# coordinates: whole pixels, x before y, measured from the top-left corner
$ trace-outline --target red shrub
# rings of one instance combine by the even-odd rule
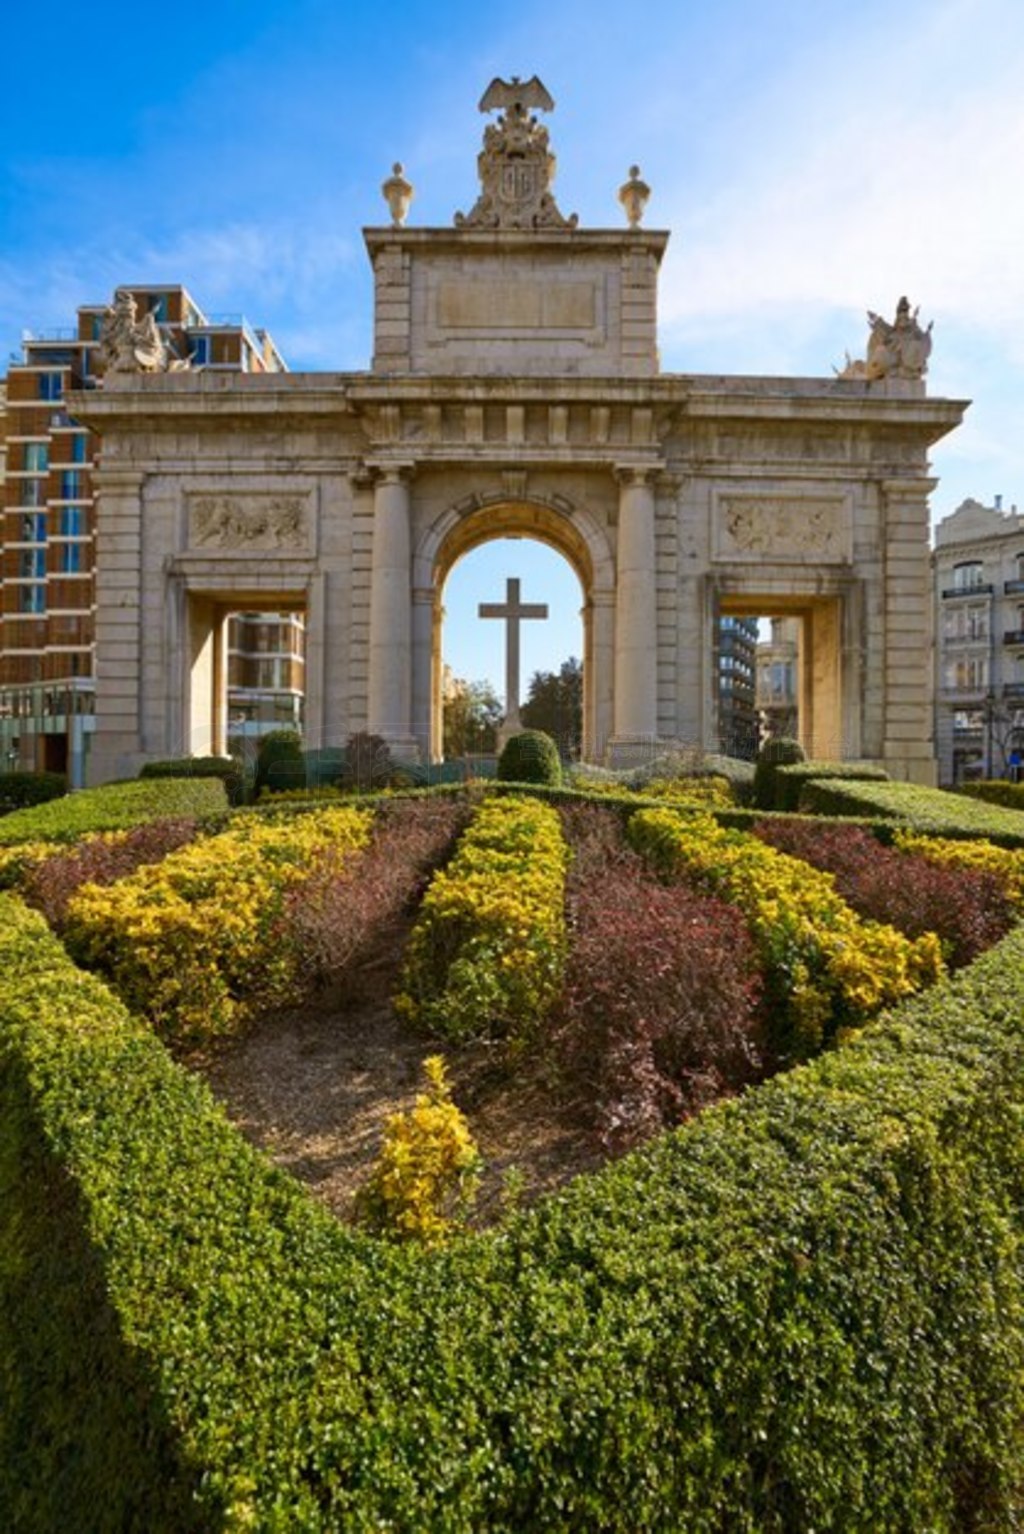
[[[990,873],[939,864],[883,846],[867,831],[857,826],[764,821],[755,826],[755,834],[770,845],[836,875],[836,890],[861,916],[890,924],[912,939],[929,930],[938,934],[947,963],[954,969],[968,963],[1004,935],[1012,923],[1012,910],[997,879]]]
[[[381,943],[397,951],[395,926],[405,911],[417,904],[434,869],[444,861],[471,813],[464,799],[393,800],[377,807],[371,841],[365,850],[340,862],[325,861],[321,869],[288,896],[280,937],[296,948],[299,980],[309,987],[337,982],[351,965]]]
[[[71,847],[30,868],[23,878],[21,891],[26,901],[37,908],[55,929],[60,930],[69,901],[81,885],[91,882],[103,886],[112,884],[144,864],[157,863],[174,850],[192,841],[196,834],[197,822],[189,817],[146,822],[112,841],[100,838]]]
[[[760,988],[756,956],[741,917],[734,908],[678,885],[664,886],[648,875],[641,860],[624,845],[614,816],[598,807],[584,806],[565,813],[566,831],[574,851],[569,890],[571,940],[563,1007],[556,1040],[558,1055],[572,1082],[583,1091],[603,1140],[612,1149],[623,1149],[675,1123],[713,1099],[751,1079],[758,1072],[757,1009]]]

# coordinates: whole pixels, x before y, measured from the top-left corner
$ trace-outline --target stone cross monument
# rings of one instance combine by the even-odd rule
[[[547,604],[523,604],[520,599],[520,579],[508,577],[505,603],[481,603],[478,610],[480,618],[487,619],[493,618],[504,619],[506,624],[506,683],[505,718],[498,735],[501,743],[522,728],[519,713],[520,675],[520,621],[528,619],[545,619],[549,616]]]

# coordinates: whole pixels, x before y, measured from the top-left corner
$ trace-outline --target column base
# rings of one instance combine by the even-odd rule
[[[605,766],[614,769],[631,768],[645,765],[667,748],[667,744],[654,734],[638,734],[634,735],[618,734],[609,738],[605,753]]]

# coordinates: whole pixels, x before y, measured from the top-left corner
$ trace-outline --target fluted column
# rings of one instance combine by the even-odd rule
[[[630,466],[619,470],[620,487],[617,550],[614,660],[614,732],[611,744],[613,756],[641,753],[654,742],[657,732],[657,647],[655,552],[655,498],[652,480],[654,469]]]
[[[369,636],[368,723],[369,732],[382,736],[399,756],[415,755],[411,716],[411,633],[412,629],[409,464],[380,466],[374,492],[374,521],[370,593]]]

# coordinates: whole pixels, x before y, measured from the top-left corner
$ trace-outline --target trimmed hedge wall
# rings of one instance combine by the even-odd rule
[[[980,781],[959,784],[955,792],[965,797],[1020,811],[1024,810],[1024,783],[1001,780],[978,780]]]
[[[68,789],[66,774],[49,772],[28,772],[16,771],[0,775],[0,815],[5,815],[23,808],[47,802],[65,795]]]
[[[1024,845],[1024,816],[1018,811],[1005,809],[970,800],[959,794],[905,782],[866,782],[846,783],[833,780],[808,782],[801,791],[799,807],[802,812],[833,816],[880,816],[898,819],[912,829],[923,833],[954,837],[984,837],[1006,847]]]
[[[63,1534],[73,1509],[80,1528],[192,1529],[649,1530],[774,1534],[811,1528],[944,1534],[1014,1528],[1023,1509],[1024,1283],[1022,1275],[1024,928],[927,997],[915,998],[848,1047],[717,1109],[487,1235],[429,1254],[389,1247],[345,1230],[240,1138],[210,1096],[94,978],[78,974],[41,920],[10,896],[0,898],[0,1151],[5,1179],[0,1247],[0,1500],[11,1528]]]
[[[120,782],[76,792],[60,799],[14,812],[0,820],[0,847],[31,841],[68,842],[90,833],[125,829],[159,818],[195,817],[200,819],[226,812],[227,802],[223,784],[215,778]]]
[[[234,806],[241,805],[245,798],[245,773],[240,761],[231,757],[206,756],[152,761],[144,764],[139,773],[139,779],[153,779],[215,777],[223,781],[229,802]]]
[[[828,780],[889,781],[889,775],[883,768],[867,763],[849,763],[807,760],[803,762],[775,767],[772,777],[774,792],[774,803],[767,807],[783,812],[797,812],[802,791],[807,782]]]

